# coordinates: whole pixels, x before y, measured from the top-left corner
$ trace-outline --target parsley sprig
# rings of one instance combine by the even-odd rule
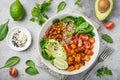
[[[37,21],[40,26],[46,21],[47,18],[48,20],[48,17],[45,12],[49,7],[51,5],[51,1],[53,0],[48,0],[50,1],[45,1],[41,4],[36,3],[36,6],[32,8],[31,12],[32,18],[29,20],[33,22]]]
[[[107,67],[102,66],[104,67],[98,69],[96,75],[96,76],[101,78],[102,76],[106,76],[110,75],[111,76],[112,75],[112,71]]]

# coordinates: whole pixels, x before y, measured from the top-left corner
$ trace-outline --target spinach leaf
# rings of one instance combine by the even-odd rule
[[[28,66],[25,70],[26,73],[30,75],[35,75],[39,73],[37,69],[35,67],[35,63],[31,60],[27,60],[26,63],[27,67]]]
[[[102,34],[102,39],[107,42],[109,43],[113,43],[113,39],[107,34]]]
[[[37,69],[32,67],[27,67],[25,70],[26,73],[30,75],[35,75],[39,73]]]
[[[61,21],[57,18],[53,20],[52,23],[54,24],[58,22],[59,22]]]
[[[83,22],[82,25],[81,23],[79,27],[82,29],[86,28],[90,25],[89,24],[88,22]]]
[[[48,39],[44,38],[43,37],[40,41],[40,45],[42,49],[44,49],[48,41]]]
[[[35,63],[31,60],[27,60],[26,63],[27,66],[35,68]]]
[[[7,36],[8,32],[8,24],[9,20],[5,23],[0,25],[0,41],[1,41]]]
[[[57,12],[61,11],[62,10],[66,7],[66,5],[65,1],[61,1],[63,2],[60,2],[57,8]]]
[[[46,52],[44,48],[41,53],[44,59],[48,60],[52,60],[51,61],[55,58],[54,57]]]
[[[82,28],[78,27],[74,29],[76,29],[76,32],[81,33],[88,33],[92,31],[93,30],[93,26],[89,24],[90,25],[86,28]]]
[[[17,56],[12,56],[14,57],[9,58],[5,63],[3,67],[0,68],[1,69],[7,67],[11,67],[17,64],[20,60],[21,59]]]
[[[71,21],[75,21],[75,17],[71,16],[67,16],[63,18],[59,21],[67,22],[66,23]]]
[[[40,41],[41,51],[41,55],[42,55],[44,59],[49,60],[53,60],[55,58],[53,56],[49,54],[45,51],[45,47],[48,41],[48,39],[42,38]]]
[[[95,36],[95,34],[92,30],[91,32],[87,33],[88,36]]]
[[[75,28],[80,26],[81,23],[86,22],[83,17],[80,16],[76,18],[75,21],[75,25],[74,26]]]

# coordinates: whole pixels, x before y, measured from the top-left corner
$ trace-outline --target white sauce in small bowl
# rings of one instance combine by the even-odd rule
[[[15,28],[9,32],[8,39],[7,37],[8,44],[10,48],[16,51],[22,51],[26,49],[30,46],[31,42],[31,34],[30,33],[26,28],[22,27],[17,27]]]

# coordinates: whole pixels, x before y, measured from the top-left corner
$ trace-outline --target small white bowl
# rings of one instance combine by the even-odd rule
[[[30,45],[32,40],[30,32],[25,28],[20,26],[17,26],[11,30],[8,34],[7,40],[8,46],[12,49],[16,51],[22,51],[27,49]],[[12,42],[12,38],[14,33],[16,30],[19,30],[24,32],[27,38],[27,40],[24,47],[15,47]]]

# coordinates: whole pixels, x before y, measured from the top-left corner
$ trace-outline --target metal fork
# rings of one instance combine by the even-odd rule
[[[102,62],[114,51],[113,48],[107,46],[103,51],[98,58],[98,59],[94,65],[93,63],[93,65],[89,70],[82,78],[82,79],[79,80],[87,80],[90,75],[91,71],[94,69],[97,64]]]

